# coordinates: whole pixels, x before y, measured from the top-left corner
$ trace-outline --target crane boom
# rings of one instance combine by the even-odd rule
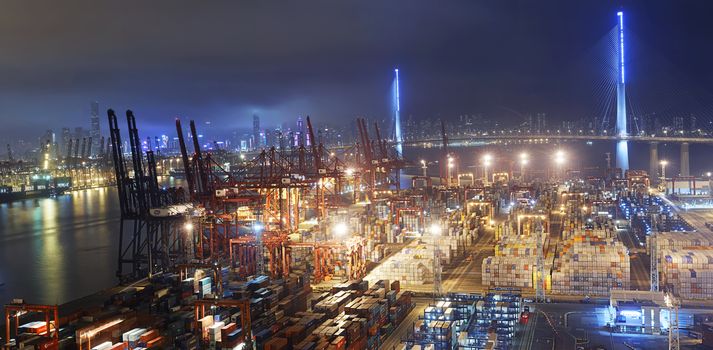
[[[192,170],[189,162],[189,158],[187,152],[184,136],[180,119],[176,118],[176,127],[178,138],[181,155],[187,183],[191,198],[193,198],[195,192],[195,185]]]
[[[318,152],[312,124],[309,116],[307,116],[306,121],[308,129],[308,134],[313,158],[315,169],[318,173],[321,166],[321,156]]]

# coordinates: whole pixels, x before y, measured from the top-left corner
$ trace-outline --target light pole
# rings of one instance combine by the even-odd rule
[[[335,224],[333,228],[333,232],[336,239],[340,240],[345,238],[349,230],[347,224],[343,222],[338,222],[340,223]]]
[[[452,177],[452,169],[454,166],[453,159],[452,157],[448,157],[447,172],[447,181],[446,185],[449,186],[450,186]]]
[[[554,160],[557,166],[556,173],[556,178],[559,178],[560,173],[562,172],[562,168],[565,162],[565,155],[564,151],[560,150],[556,151]]]
[[[432,237],[434,253],[433,262],[434,286],[434,297],[441,295],[442,291],[441,280],[440,252],[439,252],[437,239],[439,238],[442,232],[441,226],[437,223],[433,223],[430,228],[430,232]]]
[[[525,167],[529,162],[529,157],[527,153],[524,152],[520,154],[520,158],[521,176],[521,181],[525,182]]]
[[[425,160],[421,160],[420,163],[421,161],[423,173],[423,177],[427,177],[427,165]]]
[[[664,184],[665,185],[666,180],[665,169],[668,162],[667,160],[661,160],[660,163],[662,170],[662,181]]]
[[[490,167],[492,160],[492,155],[486,153],[483,157],[484,177],[484,185],[486,185],[489,183],[488,172],[488,168]]]

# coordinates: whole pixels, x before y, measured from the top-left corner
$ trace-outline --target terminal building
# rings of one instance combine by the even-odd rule
[[[621,290],[612,290],[610,300],[610,314],[612,318],[610,324],[616,331],[624,333],[659,334],[667,332],[669,327],[669,312],[666,306],[664,292],[637,291]],[[694,325],[694,315],[697,311],[685,309],[679,309],[679,329],[691,329]]]

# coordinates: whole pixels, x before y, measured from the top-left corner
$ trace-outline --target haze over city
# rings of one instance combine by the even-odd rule
[[[403,1],[196,2],[163,0],[108,2],[74,1],[5,1],[0,12],[0,307],[0,349],[5,350],[249,350],[713,350],[713,69],[713,4],[709,1]]]
[[[221,2],[199,9],[187,2],[151,2],[94,3],[82,1],[65,1],[60,5],[13,1],[5,3],[0,18],[0,76],[0,115],[4,122],[0,139],[37,138],[37,125],[56,130],[88,123],[90,102],[99,101],[104,124],[106,108],[136,110],[147,133],[164,133],[164,125],[177,116],[223,124],[226,129],[249,127],[253,113],[261,116],[264,125],[277,125],[308,114],[319,121],[347,123],[358,115],[384,119],[389,116],[390,70],[401,67],[403,116],[455,119],[458,115],[479,113],[514,124],[522,123],[523,115],[546,112],[555,122],[573,115],[580,119],[592,115],[588,107],[596,103],[587,93],[593,89],[600,66],[589,65],[592,50],[616,20],[609,15],[623,5],[629,10],[631,42],[628,60],[642,64],[632,68],[631,84],[664,84],[659,67],[673,67],[681,72],[678,78],[709,94],[713,75],[707,67],[713,55],[705,33],[711,4],[699,1],[668,2],[556,1],[542,3],[459,1],[437,6],[430,1],[361,2],[320,1],[283,4]]]

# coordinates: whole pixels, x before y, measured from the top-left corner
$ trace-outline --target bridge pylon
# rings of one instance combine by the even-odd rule
[[[680,176],[686,177],[690,175],[690,159],[689,142],[683,142],[680,146]]]
[[[658,183],[658,171],[659,165],[658,146],[658,142],[649,142],[649,178],[652,185]]]
[[[619,63],[618,67],[617,88],[617,113],[616,132],[618,136],[623,137],[628,136],[625,85],[624,45],[623,12],[619,11],[617,14],[619,22],[618,27],[619,38],[618,53],[617,59]],[[628,140],[621,140],[617,142],[616,157],[617,167],[621,168],[624,173],[629,169]]]

